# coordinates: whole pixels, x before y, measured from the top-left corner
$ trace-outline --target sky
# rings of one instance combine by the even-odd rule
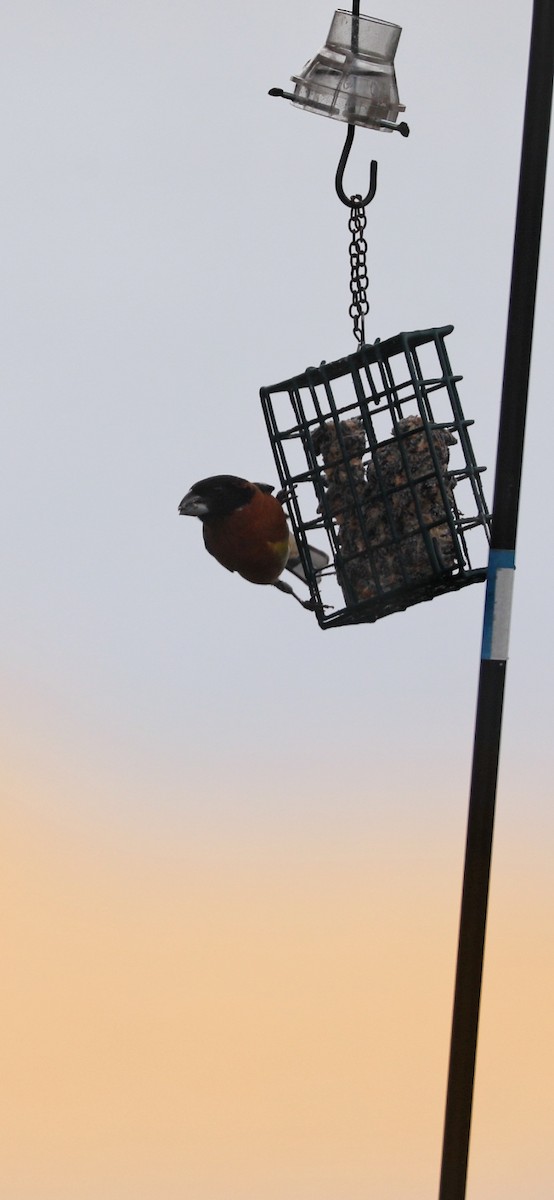
[[[333,191],[345,127],[267,97],[323,45],[334,12],[320,1],[186,5],[172,0],[5,0],[0,14],[2,410],[3,585],[1,599],[3,993],[0,1086],[0,1192],[11,1200],[283,1200],[424,1198],[437,1192],[484,591],[477,585],[367,626],[321,631],[313,616],[272,588],[256,588],[225,572],[205,553],[198,524],[178,518],[177,503],[195,479],[222,472],[276,481],[258,388],[355,349],[348,311],[348,215]],[[403,26],[395,67],[410,138],[358,130],[344,186],[365,190],[370,157],[379,162],[378,191],[368,212],[369,342],[403,331],[453,323],[449,349],[490,503],[492,497],[531,6],[398,0],[393,7],[363,11]],[[551,536],[547,521],[554,229],[550,170],[546,197],[522,493],[468,1191],[480,1200],[547,1200],[553,1189],[552,733]]]

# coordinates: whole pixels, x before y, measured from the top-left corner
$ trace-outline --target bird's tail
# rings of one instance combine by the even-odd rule
[[[300,556],[297,544],[292,533],[289,533],[289,557],[286,565],[286,569],[307,584],[306,576]],[[327,566],[330,560],[328,555],[319,549],[309,545],[308,548],[310,555],[311,563],[314,573],[319,573]]]

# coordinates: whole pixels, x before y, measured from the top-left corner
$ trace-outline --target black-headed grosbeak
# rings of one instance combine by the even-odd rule
[[[273,487],[231,475],[218,475],[201,480],[193,485],[179,505],[179,514],[199,517],[202,523],[205,546],[209,553],[229,571],[236,572],[252,583],[263,585],[273,585],[293,596],[305,607],[312,607],[312,601],[302,601],[280,577],[284,569],[288,568],[305,581],[296,545],[288,527],[286,517],[279,499],[273,496]],[[320,570],[328,563],[328,557],[321,551],[311,550],[315,569]]]

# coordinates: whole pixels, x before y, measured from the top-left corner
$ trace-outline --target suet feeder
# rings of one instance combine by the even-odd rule
[[[371,621],[486,578],[490,522],[481,482],[483,468],[477,465],[457,388],[461,376],[453,375],[444,339],[453,326],[401,333],[382,341],[365,343],[364,317],[368,314],[365,211],[376,193],[377,163],[371,162],[369,193],[346,196],[342,182],[356,126],[409,135],[408,125],[394,123],[402,110],[393,66],[401,28],[360,14],[359,0],[354,0],[352,11],[336,10],[325,46],[294,79],[295,93],[273,88],[270,93],[290,99],[295,106],[348,123],[348,133],[335,178],[337,195],[350,210],[350,313],[358,346],[356,352],[261,389],[260,395],[275,460],[315,612],[321,628]],[[308,549],[315,530],[326,539],[331,564],[316,573]]]
[[[460,377],[453,375],[444,341],[453,327],[398,334],[386,341],[364,346],[350,356],[315,367],[260,392],[275,461],[317,618],[322,628],[372,621],[417,603],[485,579],[486,568],[480,566],[488,546],[489,517],[481,484],[482,467],[477,466],[457,388]],[[313,571],[308,542],[319,545],[324,537],[332,564],[320,573]]]

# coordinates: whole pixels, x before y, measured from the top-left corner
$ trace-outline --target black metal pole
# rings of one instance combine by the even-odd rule
[[[506,345],[493,510],[492,535],[487,585],[464,874],[439,1200],[465,1200],[472,1104],[499,755],[520,488],[550,120],[554,67],[554,0],[535,0],[533,14]]]
[[[360,12],[360,0],[353,0],[352,9],[352,26],[351,47],[354,54],[358,54],[359,44],[359,34]]]

